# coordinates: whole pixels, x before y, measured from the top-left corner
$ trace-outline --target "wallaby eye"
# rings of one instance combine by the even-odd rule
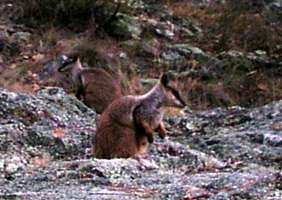
[[[174,100],[172,101],[179,103],[177,104],[182,104],[184,106],[186,105],[184,101],[182,99],[178,91],[172,87],[169,88],[170,94],[170,99]]]

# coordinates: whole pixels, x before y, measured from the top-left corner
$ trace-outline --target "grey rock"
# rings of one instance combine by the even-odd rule
[[[282,8],[282,1],[280,0],[272,0],[270,1],[266,1],[268,2],[268,6],[271,7],[281,8],[280,9]]]
[[[120,58],[126,60],[128,60],[128,56],[127,53],[123,52],[122,51],[119,55]]]
[[[266,144],[273,146],[282,146],[282,132],[277,134],[269,133],[265,133],[264,136],[264,140]]]
[[[172,73],[176,75],[180,72],[179,76],[185,75],[189,74],[191,77],[195,73],[199,75],[200,74],[198,71],[196,72],[189,68],[187,64],[188,61],[193,59],[197,61],[198,63],[202,65],[206,63],[211,60],[211,57],[201,50],[200,48],[192,46],[189,44],[168,44],[167,46],[166,44],[166,49],[162,52],[159,61],[160,64],[166,64],[171,66]],[[199,67],[197,70],[202,70],[204,69]]]
[[[22,42],[27,42],[29,41],[31,37],[31,33],[27,32],[25,32],[19,31],[21,32],[16,32],[12,35],[12,39],[13,41]]]
[[[182,17],[178,17],[174,16],[173,19],[173,23],[174,23],[176,27],[176,31],[179,31],[184,37],[187,36],[188,38],[192,38],[196,37],[197,38],[201,38],[203,35],[203,31],[199,26],[198,24],[197,24],[193,21],[188,18]]]
[[[208,61],[210,57],[202,50],[200,48],[192,46],[189,44],[175,44],[173,45],[169,45],[168,48],[174,50],[178,52],[182,55],[188,57],[190,56],[191,57],[201,63],[204,63]]]
[[[160,50],[160,42],[159,44],[158,40],[154,39],[153,40],[149,40],[144,42],[142,45],[142,50],[145,54],[150,55],[155,57],[159,56]]]
[[[196,35],[189,29],[185,28],[181,28],[181,30],[186,36],[190,37],[194,37]]]
[[[89,139],[95,130],[95,119],[96,113],[88,108],[74,97],[65,95],[67,94],[62,89],[56,88],[49,88],[39,92],[38,96],[36,96],[25,94],[19,94],[1,90],[0,95],[1,102],[0,105],[0,116],[1,122],[0,135],[8,141],[10,140],[15,144],[22,144],[25,149],[31,146],[44,149],[44,151],[54,156],[71,155],[76,155],[86,153],[79,150],[82,146],[89,147],[90,145]],[[10,145],[12,146],[2,147],[4,152],[8,152],[12,148],[16,148],[17,146]]]
[[[256,163],[265,166],[273,166],[279,169],[281,166],[282,151],[281,146],[281,129],[273,129],[273,124],[282,120],[282,109],[281,111],[282,102],[279,101],[272,104],[267,105],[263,107],[250,110],[239,107],[233,107],[226,109],[217,109],[186,115],[188,116],[182,118],[180,122],[176,125],[171,121],[171,126],[176,129],[179,128],[183,131],[189,133],[189,137],[185,137],[185,135],[174,138],[184,144],[189,144],[191,148],[195,148],[205,152],[217,155],[217,157],[227,161],[230,160],[237,160]]]
[[[117,15],[117,20],[113,21],[109,26],[108,30],[109,34],[113,35],[113,36],[127,40],[132,38],[137,39],[139,39],[141,32],[142,34],[142,29],[141,25],[136,17],[135,17],[120,13],[120,14]]]
[[[233,50],[229,50],[231,51],[223,52],[222,51],[221,56],[225,57],[234,58],[243,57],[244,55],[245,54],[239,51]]]
[[[27,162],[24,158],[14,155],[12,156],[6,156],[6,158],[4,160],[4,169],[3,171],[6,175],[7,177],[7,173],[9,175],[14,175],[21,170],[24,170],[22,169],[26,168]]]
[[[258,67],[264,68],[271,67],[276,67],[274,66],[281,67],[278,63],[270,58],[265,51],[260,50],[256,50],[255,52],[244,53],[239,51],[231,50],[229,51],[220,53],[217,57],[224,61],[223,62],[228,65],[229,64],[241,66],[240,68],[244,68],[248,70],[251,70],[255,68],[255,64],[257,68]]]
[[[173,39],[175,35],[175,25],[170,22],[171,21],[165,21],[167,22],[162,22],[158,23],[156,27],[155,28],[155,32],[159,35],[168,39]]]
[[[161,58],[159,62],[163,64],[166,64],[173,65],[173,66],[181,64],[185,62],[185,58],[179,54],[179,53],[175,51],[170,50],[168,51],[162,52],[161,54]]]

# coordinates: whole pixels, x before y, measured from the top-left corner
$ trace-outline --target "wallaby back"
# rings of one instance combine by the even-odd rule
[[[93,153],[96,158],[103,158],[107,159],[114,158],[127,158],[134,155],[141,154],[146,152],[148,146],[148,142],[146,134],[137,134],[132,116],[133,111],[135,107],[139,104],[139,100],[132,96],[124,96],[114,101],[102,114],[99,122],[98,123],[97,130],[92,142],[93,144]]]
[[[122,95],[122,90],[118,80],[117,80],[105,70],[101,68],[84,68],[80,61],[78,57],[71,58],[66,57],[63,65],[57,70],[62,73],[70,73],[73,84],[75,88],[75,94],[78,99],[82,101],[88,106],[95,109],[97,113],[102,113],[108,106],[111,103],[116,99],[120,98]]]
[[[118,80],[116,80],[108,73],[104,70],[99,68],[94,68],[92,69],[86,69],[82,70],[80,74],[81,84],[78,88],[78,93],[80,93],[76,95],[82,95],[83,99],[81,100],[88,106],[95,109],[97,113],[101,113],[116,99],[120,98],[123,94]]]

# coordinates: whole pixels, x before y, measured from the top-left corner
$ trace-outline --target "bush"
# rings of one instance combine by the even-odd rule
[[[248,51],[252,51],[258,49],[267,50],[265,51],[271,52],[275,45],[281,43],[282,41],[281,35],[279,33],[279,23],[273,22],[268,18],[268,14],[263,0],[240,0],[236,1],[228,0],[225,8],[223,14],[219,20],[219,25],[217,29],[221,34],[219,46],[221,50],[229,49],[235,47],[239,47]]]
[[[112,20],[118,12],[123,12],[128,13],[132,12],[136,1],[126,0],[23,0],[19,3],[22,11],[19,19],[26,23],[30,25],[46,24],[65,25],[73,24],[78,25],[83,25],[88,24],[90,20],[98,26],[102,26]]]

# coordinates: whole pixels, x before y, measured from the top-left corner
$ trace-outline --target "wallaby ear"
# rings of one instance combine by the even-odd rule
[[[62,62],[61,60],[61,66],[59,66],[58,70],[59,72],[63,72],[66,68],[70,68],[67,66],[70,66],[70,64],[73,64],[80,68],[81,66],[82,68],[82,65],[79,58],[77,57],[68,57],[64,55],[62,55],[61,58]]]
[[[75,64],[76,66],[77,64],[77,67],[81,68],[82,66],[82,62],[81,64],[80,58],[77,58]]]
[[[75,62],[78,64],[81,64],[80,58],[77,58]]]
[[[167,73],[163,73],[160,78],[160,80],[161,84],[165,87],[167,87],[169,82],[169,78]]]

